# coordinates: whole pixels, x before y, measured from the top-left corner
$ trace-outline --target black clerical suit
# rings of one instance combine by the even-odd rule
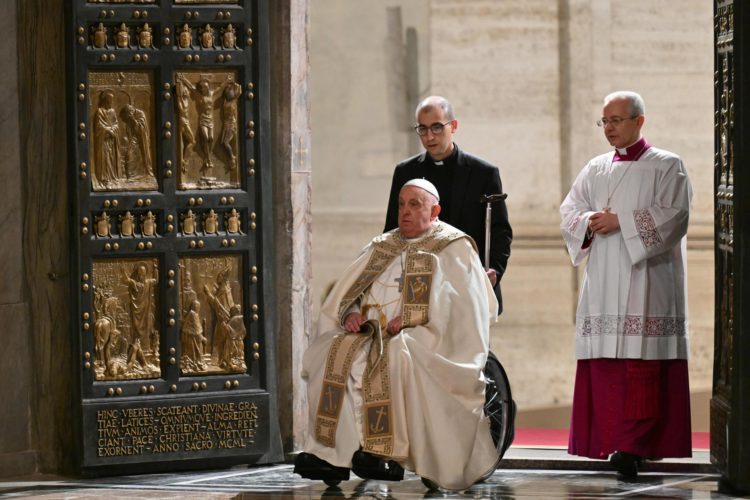
[[[398,226],[398,198],[401,187],[409,180],[422,177],[435,184],[441,199],[441,211],[439,219],[463,231],[473,238],[476,243],[483,265],[485,248],[485,215],[486,205],[480,202],[481,195],[502,193],[502,186],[498,169],[489,163],[459,149],[455,143],[452,155],[440,162],[435,162],[425,151],[398,164],[394,170],[384,230],[388,231]],[[512,233],[505,202],[502,200],[492,204],[490,260],[490,267],[497,272],[497,280],[494,290],[499,305],[498,314],[503,310],[500,281],[505,271],[510,252]]]

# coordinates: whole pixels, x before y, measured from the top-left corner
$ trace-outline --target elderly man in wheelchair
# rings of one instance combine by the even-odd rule
[[[334,287],[322,307],[317,331],[303,359],[303,376],[307,379],[310,412],[308,439],[295,461],[295,472],[306,478],[322,480],[331,486],[349,479],[350,471],[365,479],[402,480],[405,469],[416,472],[428,487],[460,491],[491,475],[512,437],[513,410],[509,387],[503,369],[488,349],[490,322],[496,318],[497,303],[491,285],[482,267],[473,240],[460,231],[438,220],[439,195],[434,185],[420,178],[405,183],[399,195],[398,228],[374,238]]]

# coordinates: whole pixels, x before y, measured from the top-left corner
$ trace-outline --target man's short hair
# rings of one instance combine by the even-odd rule
[[[605,97],[603,105],[605,106],[614,100],[623,99],[627,100],[630,104],[630,117],[636,117],[641,115],[645,115],[645,103],[642,97],[638,93],[631,91],[617,91],[612,93],[611,93]]]
[[[422,111],[431,109],[435,107],[442,109],[445,119],[451,121],[455,120],[455,118],[452,105],[448,100],[441,96],[429,96],[421,101],[418,105],[415,111],[415,117],[417,118]]]

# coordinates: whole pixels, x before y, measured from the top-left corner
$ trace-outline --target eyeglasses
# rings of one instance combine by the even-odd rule
[[[636,119],[637,115],[632,117],[628,117],[624,118],[620,117],[602,118],[596,122],[598,127],[605,127],[609,124],[612,124],[615,128],[622,124],[625,120]]]
[[[419,136],[423,136],[427,134],[428,130],[432,132],[434,135],[438,135],[442,133],[446,125],[450,124],[453,120],[449,120],[448,122],[442,123],[439,122],[431,124],[430,126],[421,125],[417,125],[413,128]]]

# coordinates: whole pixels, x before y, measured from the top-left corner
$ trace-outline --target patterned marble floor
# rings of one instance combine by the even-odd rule
[[[736,498],[750,498],[734,496],[720,491],[718,474],[687,466],[683,472],[650,471],[643,473],[634,481],[624,481],[608,470],[588,470],[585,466],[578,470],[500,469],[486,481],[460,493],[427,491],[418,476],[408,473],[403,481],[395,483],[361,480],[353,476],[351,480],[341,483],[338,488],[328,488],[321,482],[302,479],[292,473],[292,465],[275,465],[260,467],[238,467],[226,470],[125,476],[82,480],[58,478],[21,478],[14,480],[0,481],[0,498],[78,499],[99,498],[122,499],[279,499],[358,498],[381,499],[458,498],[489,499],[599,499],[608,498],[699,499],[722,500]]]

